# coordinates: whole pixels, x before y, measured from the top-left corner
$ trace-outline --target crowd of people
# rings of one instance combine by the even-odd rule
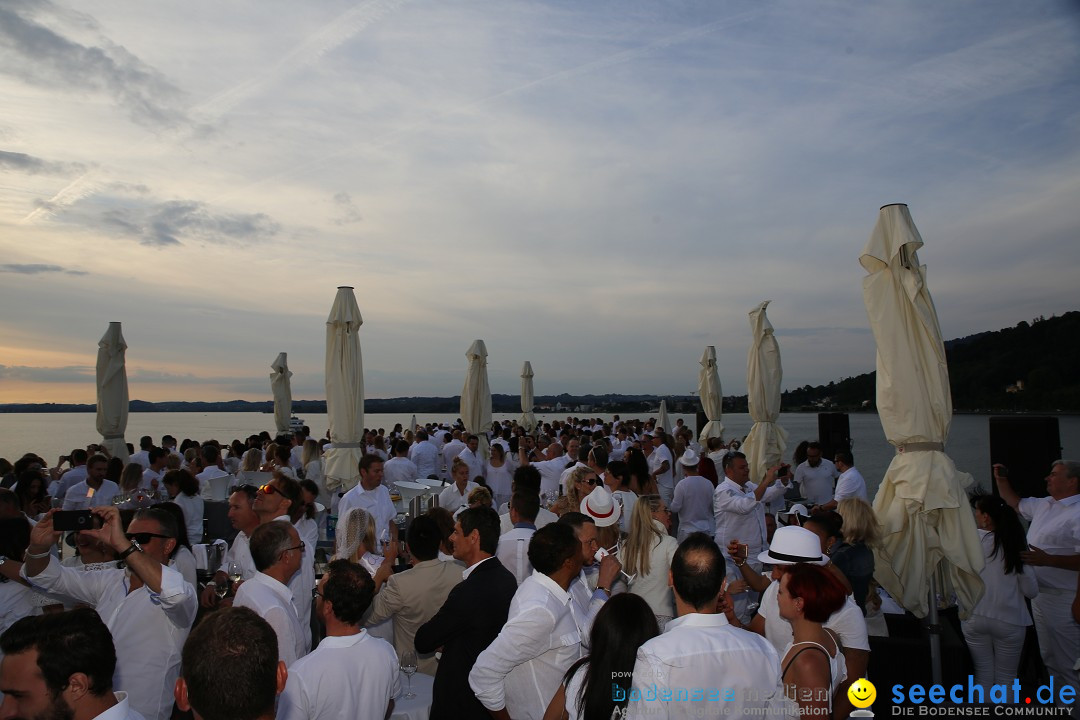
[[[430,718],[526,718],[697,717],[724,714],[848,717],[848,685],[867,674],[870,652],[867,617],[891,600],[872,580],[879,528],[851,452],[839,449],[829,461],[816,441],[799,444],[791,458],[754,477],[738,442],[711,437],[702,446],[688,426],[567,419],[527,431],[513,423],[495,423],[483,453],[478,433],[434,425],[367,432],[355,487],[326,488],[322,459],[328,443],[302,432],[275,438],[266,433],[224,444],[143,437],[126,464],[95,446],[74,450],[53,468],[33,453],[0,467],[0,718],[285,718],[390,717],[403,690],[399,668],[433,676]],[[1059,683],[1075,687],[1080,646],[1080,464],[1059,460],[1047,480],[1049,498],[1019,498],[1009,484],[1006,468],[994,466],[998,495],[977,497],[972,505],[986,557],[985,594],[963,626],[979,684],[1009,683],[1016,673],[1032,606],[1044,662]],[[206,547],[205,509],[223,483],[235,536],[220,555]],[[394,505],[395,484],[419,479],[442,480],[429,511],[408,518]]]

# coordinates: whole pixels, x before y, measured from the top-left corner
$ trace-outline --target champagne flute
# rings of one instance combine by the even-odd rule
[[[407,692],[403,697],[408,700],[417,696],[411,691],[411,677],[417,670],[417,657],[415,651],[411,650],[407,650],[402,655],[400,665],[400,670],[406,674],[408,681],[408,688]]]

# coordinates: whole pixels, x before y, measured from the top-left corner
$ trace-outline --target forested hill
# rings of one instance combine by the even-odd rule
[[[1072,311],[1058,317],[1040,318],[998,331],[982,333],[945,342],[951,384],[954,410],[995,412],[1002,411],[1080,412],[1080,312]],[[787,410],[835,407],[841,409],[873,408],[875,403],[875,373],[871,372],[822,386],[794,389],[783,394],[782,407]]]

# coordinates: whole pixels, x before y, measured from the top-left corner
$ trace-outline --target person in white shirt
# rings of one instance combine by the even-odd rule
[[[416,434],[416,442],[409,448],[408,458],[415,463],[418,473],[417,477],[426,478],[437,477],[440,469],[438,465],[440,458],[439,450],[428,438],[427,431],[419,430]]]
[[[140,451],[131,455],[128,462],[137,463],[145,470],[150,467],[149,452],[154,446],[152,436],[142,436],[140,439]]]
[[[472,490],[480,486],[476,483],[471,481],[469,474],[471,470],[467,463],[460,457],[455,457],[452,462],[451,483],[442,490],[439,496],[439,506],[453,512],[467,504],[467,499]]]
[[[452,434],[452,439],[446,442],[441,451],[441,455],[443,466],[443,476],[444,480],[449,480],[453,459],[459,455],[467,446],[460,438],[461,434],[459,430],[454,430]]]
[[[404,440],[398,440],[393,445],[394,456],[384,463],[384,484],[392,487],[401,481],[414,481],[421,477],[417,465],[407,457],[409,446]]]
[[[716,612],[725,577],[725,561],[717,545],[705,533],[693,533],[681,544],[673,557],[670,576],[678,617],[668,623],[662,634],[644,643],[638,650],[626,718],[681,718],[702,717],[714,714],[720,702],[733,718],[748,714],[759,717],[796,717],[795,707],[784,697],[778,653],[764,638],[732,627],[726,617]],[[679,692],[685,693],[686,700],[672,701]]]
[[[117,507],[92,507],[91,512],[103,520],[102,528],[82,532],[111,546],[128,568],[90,572],[64,567],[50,553],[61,534],[53,531],[52,510],[34,527],[22,572],[23,577],[36,587],[67,596],[92,606],[105,621],[112,635],[116,650],[117,663],[114,686],[127,692],[131,707],[148,720],[168,720],[172,709],[172,687],[179,674],[181,649],[197,613],[198,605],[195,589],[185,581],[180,573],[165,564],[176,545],[176,522],[166,511],[152,509],[137,511],[125,534]]]
[[[778,600],[782,572],[780,566],[802,563],[811,563],[824,566],[844,583],[842,572],[830,564],[829,558],[824,551],[824,541],[811,530],[795,525],[790,525],[776,530],[768,549],[757,556],[758,561],[774,566],[769,580],[746,561],[738,560],[741,576],[754,591],[762,592],[761,603],[748,628],[766,639],[778,653],[785,653],[795,636],[791,623],[781,615]],[[846,690],[855,679],[865,677],[870,651],[866,624],[863,614],[852,596],[848,595],[843,606],[829,617],[822,625],[836,634],[840,641],[847,671],[847,678],[833,696],[834,710],[837,717],[846,717],[852,709]],[[736,544],[731,544],[728,549],[730,555],[735,555]],[[741,619],[732,614],[734,624],[741,626]]]
[[[273,521],[257,527],[251,538],[250,548],[257,572],[253,578],[241,584],[235,595],[233,607],[250,607],[269,623],[278,637],[278,658],[288,667],[308,652],[310,645],[310,632],[301,625],[287,582],[299,572],[303,561],[305,547],[294,527],[285,521]]]
[[[225,608],[207,615],[193,631],[183,649],[183,674],[175,684],[174,695],[178,708],[184,712],[192,711],[195,720],[235,718],[247,718],[251,720],[275,720],[277,696],[285,689],[288,672],[284,663],[278,660],[277,639],[270,625],[249,608]]]
[[[204,500],[213,500],[213,488],[212,479],[230,475],[221,466],[220,449],[215,444],[207,443],[201,447],[200,454],[203,470],[196,475],[200,485],[200,494]]]
[[[250,552],[249,537],[260,524],[259,516],[252,508],[258,490],[251,485],[237,487],[229,498],[228,517],[233,527],[239,531],[222,560],[221,568],[217,570],[213,578],[204,589],[200,599],[202,607],[214,607],[221,601],[216,591],[217,587],[230,582],[230,569],[234,565],[239,569],[242,581],[251,579],[257,572]]]
[[[853,455],[847,451],[836,451],[834,458],[834,464],[839,473],[832,499],[826,503],[816,506],[814,512],[835,510],[841,500],[854,497],[869,502],[867,492],[865,480],[853,463]]]
[[[168,455],[167,451],[154,447],[148,453],[148,465],[142,475],[142,479],[139,487],[144,490],[151,491],[158,491],[161,487],[161,482],[166,470]]]
[[[532,574],[533,569],[528,559],[528,544],[537,529],[535,522],[539,506],[539,496],[531,490],[522,489],[515,492],[511,498],[509,515],[514,528],[500,535],[496,555],[503,566],[512,572],[518,585]]]
[[[1007,468],[1000,464],[993,465],[994,477],[1000,496],[1030,523],[1027,536],[1031,549],[1021,553],[1022,562],[1033,566],[1040,594],[1030,602],[1043,662],[1060,685],[1067,685],[1077,690],[1077,672],[1073,669],[1080,652],[1080,626],[1072,615],[1071,606],[1076,593],[1080,563],[1080,462],[1060,460],[1054,462],[1045,482],[1049,496],[1020,498],[1009,482]]]
[[[87,475],[86,464],[89,456],[86,450],[81,448],[77,448],[67,457],[71,467],[61,475],[50,487],[50,493],[53,497],[62,498],[70,488],[86,479]]]
[[[537,495],[540,505],[534,522],[536,530],[558,520],[558,516],[542,505],[542,498],[539,497],[540,491],[541,476],[535,467],[528,465],[515,469],[512,485],[512,493],[523,490]],[[509,502],[499,508],[501,533],[504,534],[510,532],[515,525],[509,514]]]
[[[94,455],[86,462],[86,479],[70,487],[64,496],[63,510],[83,510],[95,507],[110,506],[114,497],[119,493],[119,484],[104,478],[109,460],[103,455]]]
[[[755,558],[767,545],[767,531],[765,523],[765,506],[785,493],[787,487],[776,481],[778,473],[787,467],[778,465],[768,469],[764,482],[760,486],[749,481],[749,467],[745,455],[736,451],[727,453],[724,460],[724,477],[714,490],[713,505],[716,529],[715,540],[719,546],[725,547],[734,540],[747,546],[747,560],[760,571],[760,565]],[[734,571],[733,565],[729,565],[729,571]]]
[[[363,456],[359,464],[360,481],[355,487],[343,495],[338,506],[337,518],[344,519],[351,508],[359,507],[367,511],[375,519],[377,539],[381,542],[398,542],[398,530],[395,521],[398,512],[391,501],[389,491],[383,483],[384,463],[380,456],[368,454]]]
[[[962,621],[962,627],[975,670],[975,680],[987,693],[994,684],[1010,684],[1017,675],[1027,629],[1033,623],[1024,598],[1033,598],[1040,593],[1032,566],[1022,563],[1021,554],[1028,548],[1025,534],[1016,511],[998,496],[982,495],[973,500],[975,518],[985,558],[985,565],[980,573],[985,591],[967,619]]]
[[[204,533],[204,500],[199,494],[199,483],[188,470],[171,470],[166,473],[162,482],[163,488],[170,500],[180,507],[183,512],[189,543],[201,543]]]
[[[130,707],[127,693],[112,690],[117,657],[112,636],[101,618],[91,609],[82,608],[71,611],[23,618],[10,627],[0,638],[0,695],[3,699],[3,718],[60,718],[108,720],[144,720],[143,716]]]
[[[540,491],[541,495],[548,495],[557,494],[560,486],[560,477],[567,468],[568,460],[564,455],[562,446],[558,443],[551,443],[546,450],[546,459],[542,461],[530,462],[527,455],[528,450],[519,444],[519,466],[533,466],[540,474],[541,478]]]
[[[568,512],[559,518],[559,523],[572,527],[581,545],[583,568],[578,577],[572,581],[568,590],[572,599],[571,608],[581,635],[583,649],[587,649],[590,632],[597,613],[612,594],[612,587],[622,568],[621,562],[614,553],[608,552],[599,561],[595,558],[600,547],[597,527],[607,527],[616,523],[619,508],[605,488],[599,487],[582,501],[582,512]],[[586,567],[591,569],[596,565],[595,590],[584,573]]]
[[[292,524],[294,518],[299,518],[302,512],[303,499],[300,485],[295,480],[284,475],[279,471],[275,471],[270,482],[260,487],[253,502],[253,508],[260,520],[260,525],[275,521],[280,521]],[[304,545],[302,552],[304,556],[299,571],[287,582],[301,626],[309,628],[312,599],[312,590],[315,584],[314,575],[314,547]],[[310,648],[310,635],[308,634],[308,643]]]
[[[466,447],[456,457],[465,462],[469,469],[468,480],[474,480],[478,477],[485,477],[485,461],[479,454],[479,440],[478,436],[474,434],[469,434],[466,439]]]
[[[656,483],[659,492],[665,504],[669,506],[673,498],[675,485],[674,466],[673,457],[670,450],[665,443],[665,437],[663,429],[656,428],[652,437],[653,452],[649,454],[647,459],[650,475]]]
[[[524,720],[540,720],[570,665],[580,657],[581,636],[571,608],[573,602],[568,590],[570,583],[579,577],[582,567],[581,545],[570,526],[556,523],[537,530],[530,542],[529,558],[535,570],[520,586],[511,603],[508,618],[497,638],[479,655],[469,675],[469,684],[479,701],[496,718],[509,718],[508,708],[513,708],[514,717]]]
[[[362,626],[363,615],[371,604],[375,589],[371,576],[359,566],[344,559],[331,562],[316,591],[315,613],[325,622],[326,636],[315,650],[289,667],[288,679],[278,707],[278,720],[336,720],[340,718],[381,718],[390,716],[394,706],[394,697],[400,693],[399,661],[394,648],[384,640],[373,637]]]
[[[823,458],[821,445],[817,442],[810,442],[807,446],[807,459],[796,467],[794,479],[799,486],[803,497],[812,505],[823,505],[831,501],[834,495],[834,482],[839,474],[833,462]]]
[[[715,488],[709,480],[698,474],[697,469],[700,459],[695,451],[688,448],[678,461],[685,469],[685,476],[676,486],[669,510],[678,515],[679,520],[677,537],[679,541],[685,539],[690,533],[699,531],[711,535],[715,534],[715,521],[712,509],[712,499]]]

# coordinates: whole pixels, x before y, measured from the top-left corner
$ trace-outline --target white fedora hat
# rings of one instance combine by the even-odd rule
[[[810,517],[810,513],[804,504],[795,504],[786,512],[776,514],[783,525],[802,525],[802,521]]]
[[[598,527],[605,527],[615,524],[620,518],[622,509],[620,504],[615,502],[611,493],[604,486],[598,486],[581,503],[581,512],[592,518]]]
[[[697,467],[700,461],[700,457],[691,448],[687,448],[679,459],[679,463],[685,466],[692,467]]]
[[[768,550],[759,554],[758,560],[764,563],[776,565],[784,565],[806,563],[824,565],[828,563],[829,558],[822,553],[819,537],[813,531],[794,525],[790,525],[776,529]]]

